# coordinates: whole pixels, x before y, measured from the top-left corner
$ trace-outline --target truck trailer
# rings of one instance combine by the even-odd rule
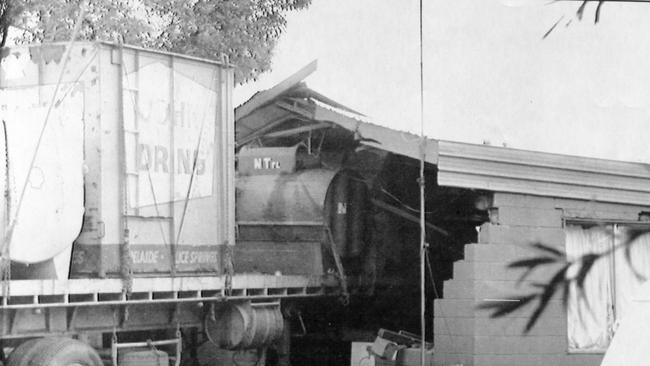
[[[0,348],[6,366],[65,363],[92,366],[111,361],[114,365],[176,363],[216,356],[222,364],[262,364],[267,348],[276,348],[278,363],[287,362],[289,329],[286,310],[293,300],[340,296],[340,277],[317,266],[295,271],[264,271],[265,260],[249,250],[241,254],[241,265],[236,265],[235,180],[234,116],[232,103],[233,67],[225,59],[221,62],[103,42],[76,42],[3,48],[0,56],[0,118],[2,122],[0,183],[3,192],[0,206],[1,256]],[[250,249],[267,234],[264,221],[257,220],[258,225],[246,226]],[[250,195],[245,215],[257,215]],[[321,171],[321,178],[332,181],[336,174]]]

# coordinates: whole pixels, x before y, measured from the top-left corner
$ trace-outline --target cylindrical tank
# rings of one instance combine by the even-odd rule
[[[239,241],[318,242],[323,239],[323,226],[326,221],[324,209],[329,185],[336,175],[336,171],[321,169],[313,169],[278,175],[261,175],[239,176],[236,181],[237,189],[236,211]]]
[[[225,349],[243,349],[261,347],[274,343],[283,336],[284,322],[279,304],[253,304],[246,302],[244,303],[229,303],[225,305],[218,311],[213,321],[208,315],[206,319],[205,328],[206,333],[214,344]]]
[[[309,169],[286,174],[272,175],[256,175],[240,176],[237,180],[237,220],[240,242],[251,241],[301,242],[314,241],[327,243],[331,239],[324,232],[330,230],[339,255],[343,257],[358,256],[362,251],[366,235],[364,211],[365,204],[368,200],[365,184],[354,172],[345,170],[339,171],[324,169]]]

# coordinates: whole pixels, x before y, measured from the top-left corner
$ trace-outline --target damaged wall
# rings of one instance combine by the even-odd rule
[[[523,281],[518,281],[523,271],[506,268],[508,264],[516,260],[540,256],[529,245],[537,241],[564,250],[566,244],[564,227],[566,220],[588,218],[596,222],[610,220],[626,220],[630,222],[638,220],[640,212],[647,211],[648,207],[513,194],[495,193],[489,222],[481,225],[478,242],[465,246],[465,259],[455,262],[453,279],[445,282],[443,298],[434,301],[435,365],[449,365],[461,363],[465,366],[518,365],[599,365],[602,358],[602,353],[570,353],[567,338],[567,311],[562,302],[561,294],[556,294],[549,303],[548,307],[528,334],[523,334],[525,326],[535,308],[531,304],[502,318],[490,319],[491,311],[478,309],[479,305],[486,302],[507,300],[530,293],[530,285],[536,282],[546,283],[557,270],[558,266],[547,266],[534,272]]]

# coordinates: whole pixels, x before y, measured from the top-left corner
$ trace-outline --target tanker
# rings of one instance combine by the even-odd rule
[[[299,144],[291,147],[243,147],[238,154],[236,213],[237,217],[238,241],[235,250],[237,260],[236,268],[244,271],[279,272],[298,274],[322,275],[335,272],[340,278],[358,274],[359,266],[345,263],[361,257],[370,239],[368,207],[369,199],[366,183],[358,173],[351,169],[325,167],[314,154],[308,154],[304,145]],[[279,253],[282,258],[274,259]],[[260,256],[267,260],[259,261]]]
[[[0,117],[3,126],[0,141],[0,208],[1,260],[0,347],[6,365],[72,363],[97,366],[104,360],[119,364],[180,362],[188,358],[201,364],[233,363],[238,356],[252,363],[261,362],[269,346],[277,351],[278,364],[287,364],[289,328],[283,307],[293,300],[340,296],[345,275],[331,275],[342,261],[359,256],[365,236],[361,208],[366,199],[363,187],[350,172],[310,167],[310,157],[297,158],[300,148],[281,155],[288,162],[278,162],[261,150],[240,153],[237,216],[235,223],[235,153],[232,98],[233,67],[225,60],[218,62],[99,41],[2,48],[0,68]],[[288,246],[309,254],[302,263],[291,268],[282,258]],[[279,260],[269,260],[269,252]]]

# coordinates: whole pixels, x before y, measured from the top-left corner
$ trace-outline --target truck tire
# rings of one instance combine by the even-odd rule
[[[8,366],[104,366],[97,352],[93,348],[82,342],[70,338],[56,337],[50,337],[26,342],[11,353],[7,365]],[[17,350],[18,352],[15,357],[12,357]],[[19,349],[25,345],[23,350]]]
[[[42,343],[43,338],[37,338],[22,343],[11,352],[8,357],[6,363],[7,366],[26,366],[35,353],[39,343]]]

